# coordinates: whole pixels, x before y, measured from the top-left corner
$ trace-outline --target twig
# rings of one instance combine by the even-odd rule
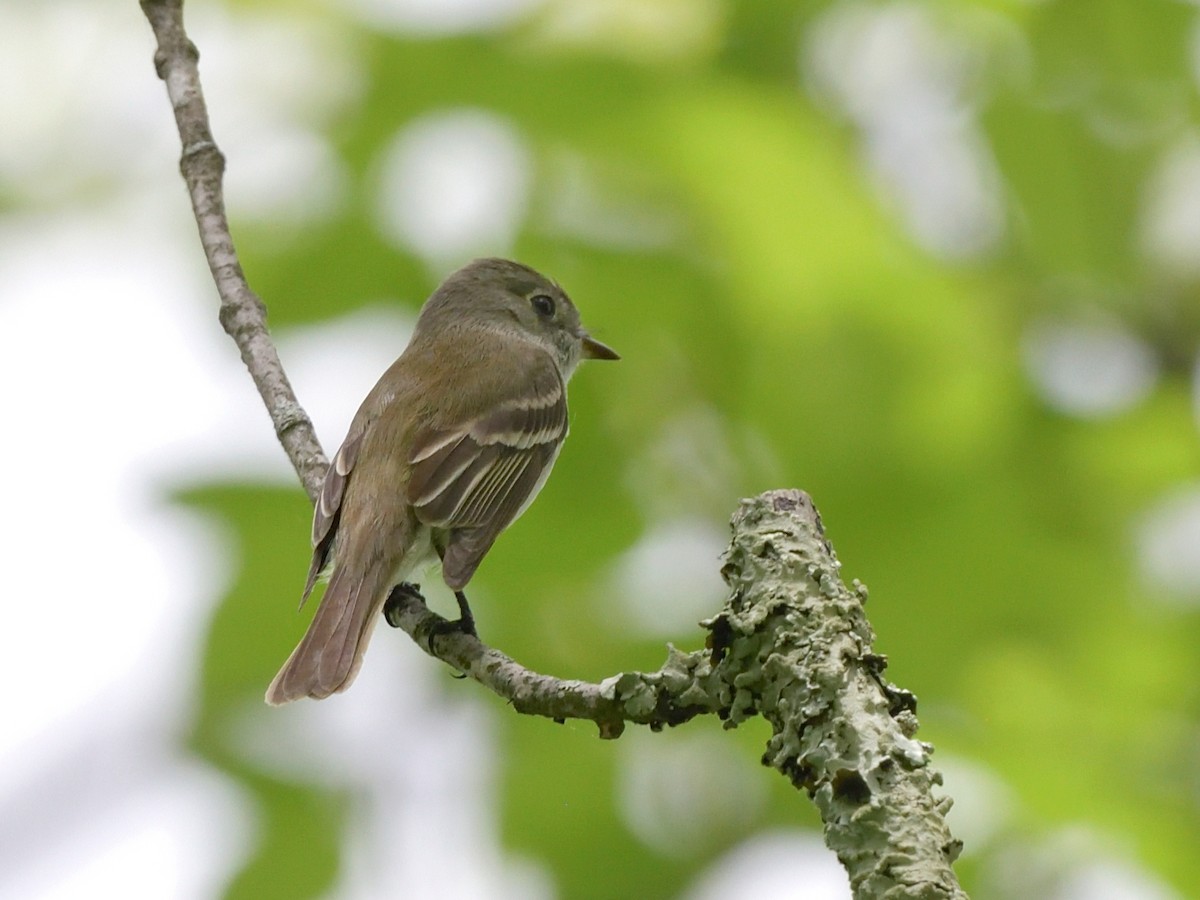
[[[203,248],[221,300],[220,321],[225,331],[233,338],[269,413],[277,435],[311,500],[316,500],[328,464],[310,420],[296,398],[266,327],[266,308],[247,283],[232,240],[225,211],[222,182],[225,160],[213,138],[199,79],[197,50],[186,34],[182,19],[182,0],[140,0],[158,43],[154,59],[157,74],[164,80],[182,142],[181,171],[189,192]]]
[[[517,711],[559,720],[574,718],[596,721],[602,737],[616,738],[629,721],[658,729],[714,712],[730,727],[761,714],[773,728],[762,762],[779,770],[814,800],[824,821],[826,841],[848,871],[856,898],[965,898],[950,867],[960,848],[943,821],[949,800],[935,801],[932,792],[940,777],[927,766],[932,747],[916,740],[915,698],[882,678],[886,660],[872,651],[873,634],[864,614],[865,588],[846,589],[812,501],[801,491],[774,491],[743,502],[732,520],[733,536],[722,573],[732,591],[721,613],[702,624],[709,630],[708,649],[687,654],[670,647],[667,662],[656,673],[622,673],[595,685],[536,674],[468,635],[437,633],[442,619],[409,594],[397,590],[388,601],[387,618],[429,652],[510,701]],[[166,84],[182,141],[181,170],[189,190],[204,250],[221,299],[221,322],[238,346],[285,449],[311,499],[316,497],[328,463],[308,418],[295,397],[266,328],[264,305],[246,283],[230,236],[222,198],[223,158],[211,135],[197,69],[198,54],[182,26],[182,0],[140,0],[158,41],[154,65]]]

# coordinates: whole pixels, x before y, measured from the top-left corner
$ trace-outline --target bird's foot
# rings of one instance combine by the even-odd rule
[[[469,635],[477,637],[475,620],[464,592],[461,590],[455,592],[455,596],[460,610],[460,618],[456,622],[448,624],[455,625],[455,629]]]
[[[400,627],[400,616],[401,608],[406,600],[415,599],[425,606],[426,602],[418,584],[403,582],[393,588],[384,604],[384,616],[390,627]]]
[[[477,637],[475,620],[464,593],[456,590],[455,594],[460,610],[460,617],[456,620],[441,620],[430,627],[426,639],[426,645],[431,653],[433,653],[433,642],[436,637],[448,634],[459,633]]]

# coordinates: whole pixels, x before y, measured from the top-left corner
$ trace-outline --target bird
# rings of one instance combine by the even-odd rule
[[[616,360],[620,355],[585,331],[574,303],[556,282],[520,263],[498,257],[474,260],[448,276],[424,303],[407,347],[364,399],[326,473],[314,512],[312,531],[313,554],[301,600],[302,607],[322,575],[329,572],[327,587],[308,630],[268,687],[265,702],[276,707],[302,698],[322,699],[347,689],[356,677],[375,624],[392,588],[402,585],[411,590],[410,579],[440,564],[442,578],[458,599],[460,618],[450,626],[474,635],[475,625],[464,590],[497,537],[525,511],[544,485],[568,433],[567,384],[581,359]]]

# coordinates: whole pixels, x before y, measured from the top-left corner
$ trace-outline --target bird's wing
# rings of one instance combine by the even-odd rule
[[[348,478],[357,460],[365,429],[359,428],[352,430],[335,455],[327,470],[320,494],[315,505],[312,532],[313,555],[301,603],[302,607],[310,594],[320,574],[326,565],[335,540],[340,519],[341,506]]]
[[[448,533],[443,558],[443,577],[452,590],[463,588],[500,532],[521,514],[537,494],[548,475],[569,428],[564,384],[552,360],[546,355],[520,387],[476,417],[452,427],[425,430],[417,435],[410,460],[412,469],[406,497],[423,523]]]

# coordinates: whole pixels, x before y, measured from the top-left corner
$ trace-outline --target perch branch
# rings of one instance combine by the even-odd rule
[[[685,653],[670,647],[666,663],[655,673],[622,673],[595,684],[564,680],[532,672],[471,636],[439,631],[442,619],[405,591],[394,591],[384,611],[389,622],[407,632],[424,649],[508,700],[517,711],[558,720],[577,718],[596,722],[603,737],[616,738],[628,721],[656,728],[680,724],[700,714],[716,714],[731,728],[758,714],[773,728],[762,759],[814,799],[824,822],[826,842],[846,867],[856,898],[964,898],[950,865],[960,849],[943,820],[950,801],[932,797],[940,778],[929,766],[930,746],[916,740],[915,698],[882,678],[886,660],[872,651],[873,634],[864,614],[865,587],[846,587],[812,501],[801,491],[775,491],[742,502],[732,521],[733,535],[722,572],[731,592],[721,613],[703,623],[709,633],[706,650]],[[199,80],[196,49],[182,27],[182,0],[140,0],[158,42],[154,65],[166,84],[182,143],[181,170],[188,188],[204,251],[221,299],[221,324],[234,340],[268,410],[278,436],[311,499],[317,496],[327,463],[310,421],[294,395],[267,330],[265,307],[244,278],[229,231],[222,195],[223,158],[212,137]]]
[[[596,722],[602,737],[617,738],[627,722],[657,729],[715,712],[728,728],[761,714],[773,728],[762,759],[810,796],[821,812],[827,845],[840,856],[856,898],[965,898],[950,866],[961,848],[945,824],[949,800],[933,798],[941,777],[928,766],[932,747],[916,740],[916,698],[883,678],[886,659],[872,651],[874,636],[862,606],[868,593],[857,581],[849,589],[840,578],[838,562],[810,497],[799,490],[780,490],[742,501],[731,522],[733,534],[721,573],[731,591],[722,612],[701,624],[709,631],[706,650],[684,653],[670,646],[667,660],[658,671],[621,673],[596,684],[561,680],[529,671],[471,635],[436,633],[444,620],[407,592],[394,591],[386,606],[388,622],[406,631],[418,645],[511,702],[517,711],[556,719],[577,718]]]

